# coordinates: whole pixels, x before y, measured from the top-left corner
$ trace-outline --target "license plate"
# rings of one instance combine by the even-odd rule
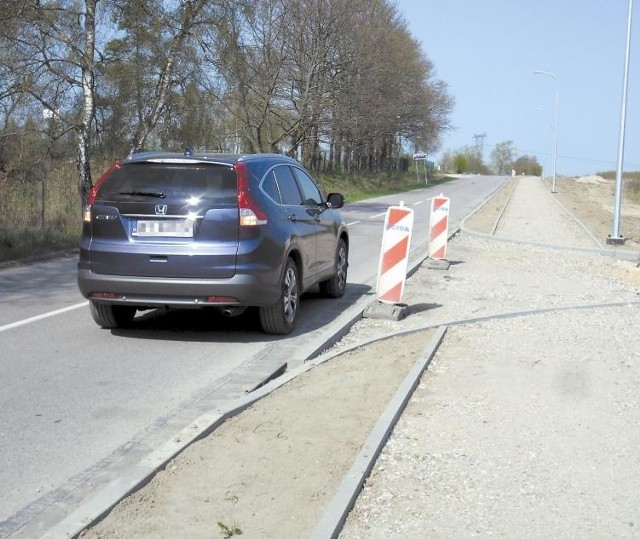
[[[133,230],[132,235],[140,237],[152,237],[156,236],[169,237],[193,237],[193,220],[138,220],[137,224],[137,228]]]

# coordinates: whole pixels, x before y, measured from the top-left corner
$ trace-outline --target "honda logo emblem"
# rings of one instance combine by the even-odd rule
[[[158,215],[166,215],[167,211],[168,208],[166,204],[159,204],[155,206],[155,214]]]

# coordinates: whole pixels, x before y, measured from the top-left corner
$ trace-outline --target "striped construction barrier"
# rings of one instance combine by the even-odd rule
[[[390,304],[397,304],[401,303],[406,277],[410,244],[413,226],[414,214],[412,209],[405,207],[401,204],[400,206],[392,206],[388,208],[385,219],[376,290],[376,295],[379,302]]]
[[[432,199],[431,207],[430,224],[429,243],[428,254],[429,258],[436,260],[445,260],[446,256],[448,236],[448,221],[450,202],[449,198],[441,195]]]

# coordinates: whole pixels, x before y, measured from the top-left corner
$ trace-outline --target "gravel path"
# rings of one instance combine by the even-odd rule
[[[460,322],[450,326],[443,342],[378,461],[342,532],[343,538],[436,537],[640,537],[640,299],[637,286],[624,279],[636,265],[590,254],[494,241],[462,234],[449,243],[449,256],[453,264],[447,272],[422,269],[407,282],[405,300],[413,309],[403,326]],[[552,196],[538,179],[521,178],[495,234],[527,241],[577,247],[593,247],[592,238],[552,201]],[[353,336],[391,329],[392,322],[362,320]]]
[[[601,246],[574,220],[568,219],[566,213],[551,206],[553,195],[547,191],[539,180],[532,178],[525,178],[518,181],[502,219],[498,223],[495,233],[496,237],[510,238],[522,241],[534,242],[578,248],[595,248]],[[535,213],[536,210],[542,213]]]

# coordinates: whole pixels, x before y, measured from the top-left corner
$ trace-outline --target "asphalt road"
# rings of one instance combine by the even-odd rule
[[[451,198],[450,231],[507,179],[503,177],[468,176],[438,186],[347,205],[342,211],[350,227],[351,243],[348,293],[340,300],[320,299],[311,293],[302,303],[301,318],[296,332],[285,339],[262,335],[254,315],[225,319],[206,311],[152,312],[141,317],[132,330],[100,330],[91,319],[86,303],[76,288],[75,256],[0,270],[0,452],[0,537],[22,537],[25,529],[46,529],[102,486],[112,480],[199,415],[251,389],[291,360],[303,361],[335,332],[329,324],[375,286],[384,214],[389,206],[401,203],[415,210],[411,259],[424,254],[428,238],[430,199],[440,193]]]

